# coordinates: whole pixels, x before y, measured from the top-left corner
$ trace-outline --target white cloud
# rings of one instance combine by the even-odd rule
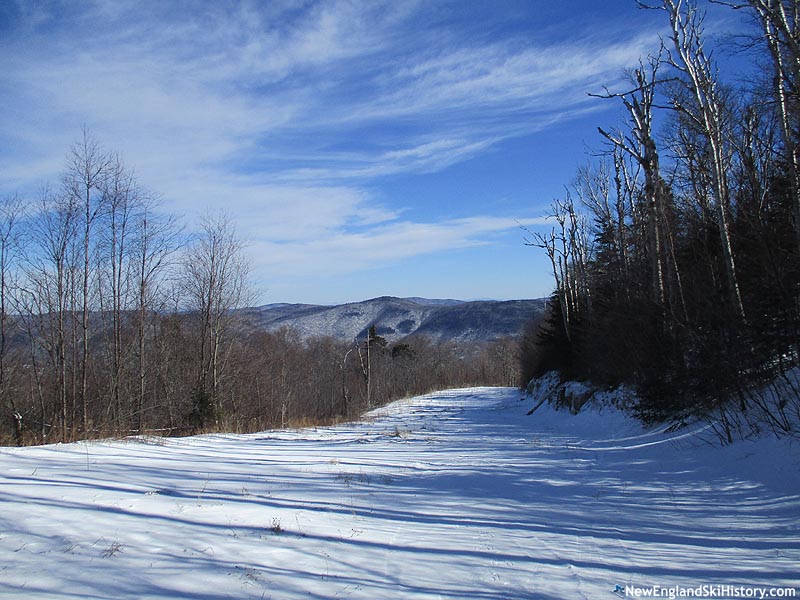
[[[172,209],[184,213],[196,212],[200,213],[216,207],[225,211],[236,221],[240,235],[249,240],[267,239],[279,243],[292,242],[327,237],[333,232],[385,223],[397,218],[398,212],[376,204],[368,193],[353,187],[295,186],[259,184],[242,177],[221,183],[210,177],[206,179],[187,180],[177,185],[187,185],[173,194],[198,199],[198,203],[183,203],[173,202]]]
[[[613,80],[645,51],[654,38],[645,32],[622,41],[581,37],[547,41],[514,36],[497,41],[475,40],[456,31],[426,29],[425,11],[441,10],[427,2],[301,2],[173,3],[99,0],[93,3],[55,4],[20,13],[14,34],[0,41],[0,100],[6,108],[0,115],[0,188],[26,188],[56,176],[66,150],[85,124],[105,146],[120,152],[144,184],[163,196],[170,209],[191,215],[212,207],[224,208],[238,224],[241,234],[252,242],[251,253],[264,274],[351,271],[405,258],[488,243],[495,234],[517,227],[513,220],[484,217],[436,223],[402,219],[406,207],[376,202],[375,180],[391,175],[435,172],[487,152],[503,140],[531,132],[593,108],[585,93]]]
[[[332,231],[326,236],[283,242],[264,239],[251,244],[251,254],[255,257],[254,265],[265,281],[299,273],[311,275],[328,275],[343,274],[389,264],[418,256],[479,246],[489,244],[495,236],[526,226],[544,224],[544,218],[515,219],[496,217],[478,216],[433,223],[399,221],[386,224],[361,232]]]
[[[73,16],[73,24],[51,39],[42,32],[19,41],[28,52],[6,52],[0,64],[14,92],[11,99],[28,106],[21,123],[0,123],[4,133],[27,138],[43,127],[49,136],[59,129],[74,131],[85,123],[116,148],[118,139],[131,146],[132,158],[139,166],[151,156],[166,157],[166,169],[212,164],[250,152],[272,155],[285,149],[311,162],[333,161],[346,177],[369,177],[401,171],[428,171],[442,168],[475,154],[507,137],[530,131],[587,105],[586,91],[616,78],[645,51],[653,36],[643,34],[621,43],[583,40],[521,45],[518,40],[476,44],[447,37],[436,46],[416,48],[402,20],[414,5],[337,2],[324,2],[303,12],[292,4],[277,4],[264,11],[260,4],[242,3],[233,12],[203,3],[188,17],[153,9],[154,5],[100,4],[97,15],[89,11]],[[363,135],[363,126],[373,127],[372,140],[381,150],[368,156],[356,152],[352,163],[304,141],[318,134]],[[410,120],[403,139],[387,138],[380,126]],[[295,173],[330,179],[330,168]],[[281,176],[281,166],[269,166]]]

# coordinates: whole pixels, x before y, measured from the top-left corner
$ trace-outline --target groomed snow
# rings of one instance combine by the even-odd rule
[[[479,388],[434,394],[392,404],[362,423],[312,430],[80,443],[0,451],[0,598],[151,599],[303,598],[524,599],[556,600],[611,597],[616,585],[696,586],[705,583],[800,587],[800,450],[787,442],[768,439],[721,448],[708,445],[702,432],[648,433],[615,411],[589,412],[574,417],[542,407],[530,417],[516,389]]]

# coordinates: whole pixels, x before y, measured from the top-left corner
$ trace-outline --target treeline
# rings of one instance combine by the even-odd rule
[[[246,431],[305,423],[323,423],[357,416],[367,409],[403,396],[456,385],[515,384],[513,341],[503,341],[481,348],[432,343],[422,339],[392,345],[374,334],[348,344],[329,339],[298,340],[289,329],[270,334],[247,327],[239,310],[253,300],[243,243],[225,216],[203,218],[196,233],[186,234],[176,218],[160,211],[158,198],[142,187],[116,154],[103,149],[86,133],[70,150],[63,177],[34,200],[4,197],[0,204],[0,444],[44,443],[110,435],[153,432],[175,435],[200,431]]]
[[[247,400],[235,411],[234,429],[241,430],[327,423],[359,417],[365,411],[393,400],[447,388],[481,385],[516,386],[516,341],[505,339],[481,345],[450,342],[434,342],[424,337],[414,337],[392,344],[376,334],[373,326],[366,338],[349,343],[323,337],[297,342],[291,329],[283,329],[276,332],[254,332],[244,340],[237,379],[241,397]]]
[[[549,255],[557,286],[546,318],[526,335],[521,368],[526,379],[556,369],[565,378],[591,380],[601,384],[633,383],[640,393],[639,416],[650,421],[684,417],[688,413],[714,414],[726,442],[741,428],[767,426],[779,433],[792,432],[800,421],[800,391],[789,377],[769,393],[750,393],[780,378],[797,364],[800,351],[800,16],[797,1],[750,0],[731,9],[746,11],[754,28],[749,39],[739,38],[739,60],[744,60],[743,44],[754,61],[750,81],[722,82],[703,25],[704,13],[694,2],[664,0],[648,8],[663,11],[671,35],[629,74],[629,87],[620,92],[606,91],[598,101],[618,102],[624,110],[625,122],[615,129],[598,129],[606,145],[598,159],[583,167],[564,198],[554,200],[550,215],[554,225],[550,232],[532,234],[529,242]]]

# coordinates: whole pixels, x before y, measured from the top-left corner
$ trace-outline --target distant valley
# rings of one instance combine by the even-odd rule
[[[498,301],[468,301],[415,298],[380,297],[364,301],[333,306],[301,304],[273,304],[241,310],[250,326],[270,331],[286,327],[293,329],[304,339],[316,336],[327,336],[342,340],[351,340],[365,337],[370,327],[375,324],[377,333],[392,343],[408,336],[424,336],[437,341],[482,342],[509,336],[517,338],[527,320],[542,313],[546,303],[545,299]]]

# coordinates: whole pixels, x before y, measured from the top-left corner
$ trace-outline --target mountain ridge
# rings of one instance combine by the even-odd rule
[[[287,327],[295,331],[302,340],[321,335],[343,340],[359,339],[365,337],[370,327],[374,325],[377,333],[392,343],[410,336],[424,336],[437,341],[485,342],[504,337],[518,337],[525,323],[543,312],[547,299],[495,300],[466,301],[451,299],[432,299],[416,297],[403,298],[390,296],[383,296],[367,300],[334,305],[275,303],[241,310],[249,325],[254,328],[272,331]]]

